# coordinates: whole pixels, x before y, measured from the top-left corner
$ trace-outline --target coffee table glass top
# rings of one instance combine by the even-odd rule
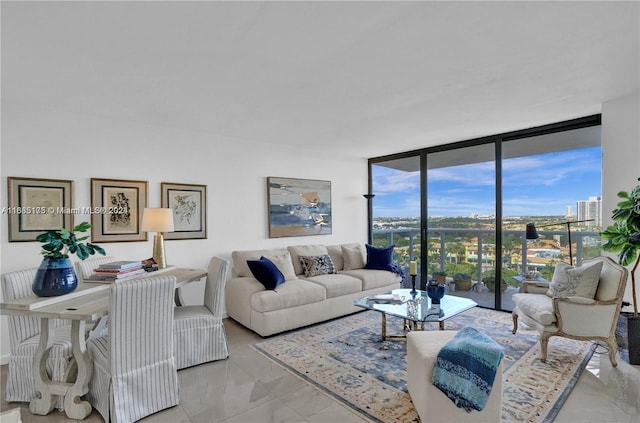
[[[411,289],[394,289],[396,290],[387,291],[383,294],[396,294],[403,298],[403,302],[399,304],[388,304],[372,301],[369,296],[354,301],[354,305],[363,308],[373,310],[389,315],[416,322],[432,322],[443,321],[476,306],[478,304],[470,299],[449,295],[445,295],[440,301],[440,310],[432,305],[431,300],[427,295],[426,291],[417,290],[416,294],[411,294]]]

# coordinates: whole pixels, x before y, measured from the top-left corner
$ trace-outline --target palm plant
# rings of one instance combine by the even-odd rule
[[[640,185],[637,185],[630,193],[622,191],[617,194],[622,200],[617,204],[617,208],[614,209],[612,217],[614,224],[607,227],[605,231],[601,233],[602,238],[607,241],[602,245],[603,250],[618,254],[618,260],[621,265],[626,266],[635,262],[631,271],[631,275],[632,297],[634,309],[634,318],[638,318],[638,310],[635,277],[635,273],[640,263]]]

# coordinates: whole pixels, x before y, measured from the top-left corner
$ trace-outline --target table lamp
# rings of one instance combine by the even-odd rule
[[[142,219],[141,230],[148,232],[157,232],[154,238],[153,257],[154,260],[157,264],[159,269],[163,269],[167,267],[164,244],[163,232],[169,232],[174,231],[173,211],[169,208],[144,208]]]

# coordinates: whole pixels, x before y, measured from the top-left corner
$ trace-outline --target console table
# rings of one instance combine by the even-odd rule
[[[108,315],[110,296],[110,283],[85,282],[78,285],[77,289],[68,294],[56,297],[40,297],[33,295],[0,304],[0,313],[37,317],[41,319],[40,341],[33,363],[36,391],[41,394],[30,402],[29,408],[32,414],[46,415],[53,410],[53,395],[64,395],[64,410],[70,419],[85,419],[91,412],[92,406],[80,398],[88,392],[88,384],[92,371],[92,364],[86,346],[87,335],[85,335],[86,322],[103,320],[96,325],[101,328],[105,321],[102,317]],[[46,372],[46,359],[52,343],[51,335],[55,332],[54,319],[72,320],[71,333],[74,359],[77,365],[77,376],[75,381],[52,382]],[[181,304],[178,288],[207,276],[206,270],[171,267],[144,275],[138,279],[169,275],[176,277],[176,303]],[[99,331],[95,329],[89,336]]]

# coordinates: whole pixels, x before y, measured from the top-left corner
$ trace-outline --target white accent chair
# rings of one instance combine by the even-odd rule
[[[15,401],[26,402],[30,401],[37,395],[33,369],[33,361],[40,341],[41,323],[38,318],[28,316],[8,315],[9,337],[11,355],[9,359],[6,392],[6,400],[10,402]],[[73,359],[72,345],[70,332],[71,326],[62,320],[54,320],[55,332],[46,363],[46,372],[51,381],[62,382],[75,379],[77,368]],[[2,294],[5,301],[10,301],[32,295],[32,285],[37,268],[2,274]],[[63,396],[58,396],[55,400],[54,407],[63,410]]]
[[[97,257],[75,262],[75,269],[78,280],[79,283],[83,282],[93,274],[93,270],[103,264],[104,264],[117,260],[112,256],[99,256]]]
[[[582,297],[552,298],[546,294],[549,287],[549,282],[531,282],[523,281],[522,293],[515,294],[512,298],[515,305],[512,314],[514,324],[512,334],[516,333],[518,326],[518,318],[527,325],[535,329],[540,333],[541,355],[541,361],[546,363],[548,340],[555,335],[577,340],[594,340],[607,342],[609,350],[609,357],[613,367],[617,367],[616,354],[618,349],[615,334],[617,324],[628,274],[628,270],[618,264],[608,257],[601,256],[583,262],[583,266],[601,261],[603,265],[594,300]]]
[[[435,364],[439,351],[449,340],[455,336],[456,331],[447,330],[437,331],[415,331],[407,333],[407,353],[406,357],[407,371],[407,389],[421,421],[427,423],[500,422],[502,413],[503,381],[504,361],[501,359],[491,391],[484,409],[480,412],[474,411],[468,413],[462,408],[458,408],[450,398],[432,383]]]
[[[225,295],[224,291],[230,267],[229,261],[218,257],[212,257],[209,263],[204,295],[204,305],[192,305],[176,307],[174,318],[174,351],[178,369],[189,367],[203,363],[227,358],[229,355],[225,331],[222,318]]]
[[[112,285],[109,312],[110,319],[108,335],[90,339],[87,346],[93,365],[93,373],[89,386],[87,399],[103,417],[106,422],[133,422],[161,410],[177,405],[179,401],[179,386],[175,361],[173,354],[173,329],[175,276],[159,276],[145,279],[119,282]]]

